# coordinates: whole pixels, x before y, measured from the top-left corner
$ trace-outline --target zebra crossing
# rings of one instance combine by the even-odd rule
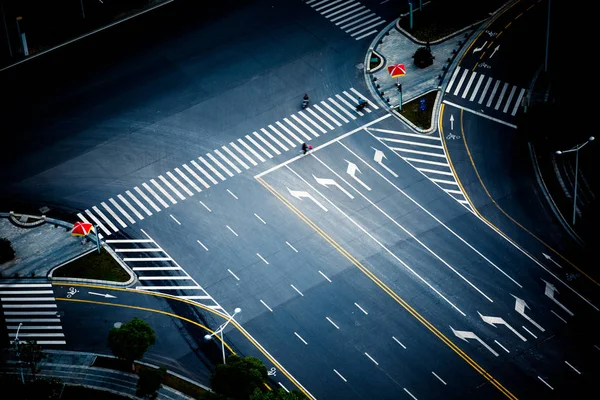
[[[492,78],[480,73],[471,71],[461,67],[457,67],[454,72],[444,92],[475,103],[483,107],[515,116],[526,93],[526,89]]]
[[[461,204],[471,211],[473,211],[454,175],[453,171],[449,164],[445,149],[442,142],[439,132],[429,135],[410,133],[374,128],[367,128],[371,135],[378,139],[410,165],[421,173],[445,192]]]
[[[20,341],[34,341],[40,345],[66,345],[65,336],[62,330],[61,321],[51,284],[40,281],[33,283],[0,283],[0,301],[9,338],[12,344],[17,336]]]
[[[374,102],[369,102],[369,106],[360,111],[355,109],[359,98],[368,98],[355,89],[351,88],[310,106],[305,109],[257,130],[178,167],[138,185],[77,214],[81,221],[94,224],[99,228],[99,237],[107,237],[173,205],[247,170],[315,138],[327,133],[379,108]]]
[[[132,239],[109,239],[104,242],[137,274],[138,283],[135,287],[136,290],[164,293],[180,298],[194,301],[214,310],[225,311],[184,269],[161,248],[145,231],[141,230],[146,238]]]
[[[356,40],[360,40],[377,33],[376,27],[387,22],[359,2],[354,0],[307,0],[306,4],[311,6],[314,10],[318,12]]]

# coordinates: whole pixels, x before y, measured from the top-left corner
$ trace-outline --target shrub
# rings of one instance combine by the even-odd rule
[[[11,260],[15,258],[15,252],[9,240],[4,238],[0,238],[0,264],[4,263]]]

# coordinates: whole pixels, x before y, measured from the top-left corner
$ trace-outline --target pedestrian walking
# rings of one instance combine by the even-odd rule
[[[308,150],[312,150],[312,146],[310,145],[306,145],[308,144],[304,143],[303,142],[302,147],[303,154],[306,154]]]

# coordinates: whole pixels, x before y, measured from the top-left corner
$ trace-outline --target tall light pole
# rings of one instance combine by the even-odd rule
[[[576,159],[575,180],[573,200],[573,207],[572,224],[574,227],[576,219],[576,203],[577,195],[578,173],[578,151],[582,148],[587,144],[595,139],[593,136],[590,136],[588,140],[581,144],[577,145],[571,149],[563,151],[558,150],[555,154],[559,155],[572,152],[576,152]]]
[[[241,312],[241,308],[237,307],[239,308],[235,308],[234,313],[228,318],[226,322],[219,326],[219,327],[216,331],[211,334],[208,334],[204,336],[205,340],[211,340],[214,335],[219,334],[220,334],[221,344],[222,350],[223,364],[226,364],[225,352],[223,336],[223,331],[226,326],[232,321],[236,314],[240,313]]]
[[[18,337],[19,331],[22,325],[20,322],[16,332],[14,341],[16,348],[16,354],[18,359],[21,378],[23,384],[25,383],[24,380],[23,371],[21,365],[20,355],[19,350],[19,344],[20,342]]]

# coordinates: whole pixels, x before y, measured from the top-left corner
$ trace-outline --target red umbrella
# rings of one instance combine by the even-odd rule
[[[89,223],[80,222],[76,222],[73,226],[71,233],[74,236],[87,236],[93,229],[93,225]]]
[[[392,65],[387,67],[389,74],[394,78],[401,76],[404,76],[406,73],[406,69],[404,65],[405,64],[395,64],[397,65]]]

